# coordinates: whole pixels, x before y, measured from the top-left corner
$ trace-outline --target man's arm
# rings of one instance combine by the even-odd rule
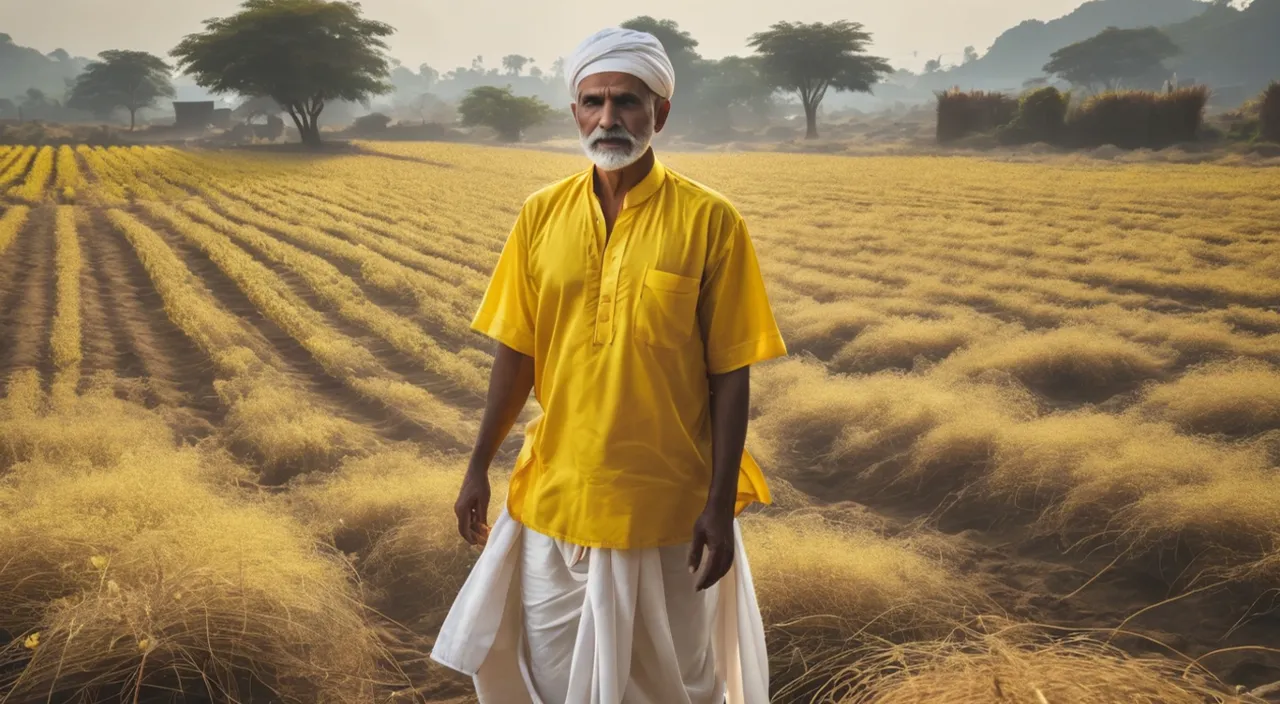
[[[475,545],[484,538],[490,497],[488,470],[501,445],[514,425],[527,400],[534,383],[534,359],[502,344],[498,344],[490,378],[485,410],[474,449],[455,508],[460,535],[470,544]]]
[[[690,572],[696,572],[703,559],[704,548],[708,553],[702,576],[697,586],[698,591],[708,588],[722,579],[734,563],[734,521],[740,468],[745,441],[749,412],[749,367],[743,367],[732,372],[710,376],[713,474],[706,508],[696,524],[689,560]]]

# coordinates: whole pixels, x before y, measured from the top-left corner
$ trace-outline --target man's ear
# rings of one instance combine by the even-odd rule
[[[577,119],[577,105],[576,100],[570,104],[571,113],[576,121]]]
[[[655,133],[661,132],[665,125],[668,119],[672,105],[670,99],[660,98],[655,113]]]

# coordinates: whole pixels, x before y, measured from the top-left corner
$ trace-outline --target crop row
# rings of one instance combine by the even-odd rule
[[[341,381],[359,395],[392,408],[419,425],[433,430],[446,439],[460,445],[466,442],[469,424],[458,408],[449,405],[422,389],[402,381],[392,381],[393,375],[380,364],[370,351],[354,340],[330,327],[322,316],[298,297],[284,280],[215,230],[192,220],[165,204],[153,203],[147,206],[149,212],[164,219],[178,233],[200,249],[262,313],[299,343],[324,369],[327,374]]]
[[[82,258],[76,225],[76,212],[73,206],[65,205],[58,208],[55,221],[55,270],[56,308],[50,338],[51,353],[55,370],[54,393],[74,393],[79,378],[81,357],[80,280]]]
[[[231,446],[257,458],[267,476],[283,477],[309,467],[331,463],[335,457],[373,442],[371,432],[338,416],[321,404],[278,368],[278,363],[261,343],[194,278],[188,268],[156,232],[125,211],[113,209],[106,213],[109,221],[134,249],[163,303],[168,317],[212,362],[219,379],[214,386],[228,413],[223,425]]]

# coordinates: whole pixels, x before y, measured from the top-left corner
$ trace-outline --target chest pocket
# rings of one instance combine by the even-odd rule
[[[696,326],[699,280],[654,269],[648,269],[645,274],[635,322],[635,332],[638,339],[652,346],[666,348],[678,348],[688,342]]]

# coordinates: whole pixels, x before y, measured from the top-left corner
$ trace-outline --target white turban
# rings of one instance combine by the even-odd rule
[[[650,33],[618,28],[607,28],[596,33],[582,42],[566,60],[565,72],[571,96],[576,100],[579,86],[582,80],[588,76],[600,73],[617,72],[633,75],[641,80],[655,93],[664,98],[670,98],[674,91],[675,76],[672,64],[661,42]]]

